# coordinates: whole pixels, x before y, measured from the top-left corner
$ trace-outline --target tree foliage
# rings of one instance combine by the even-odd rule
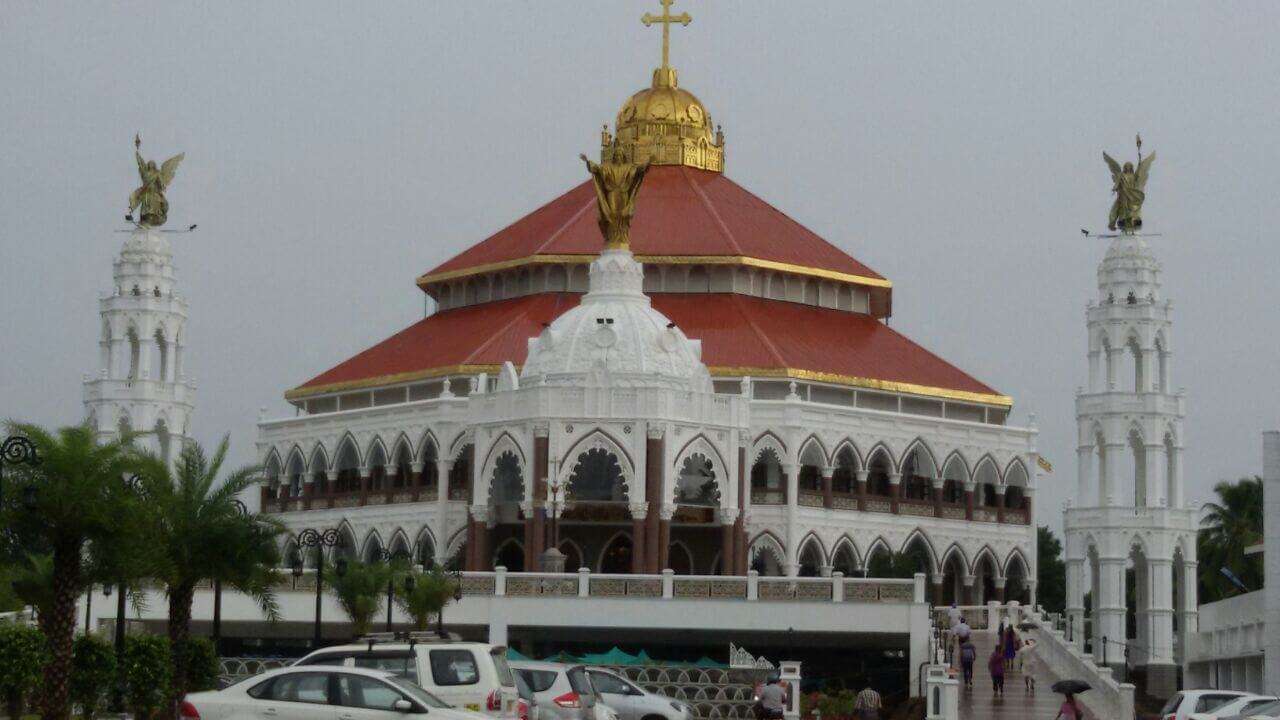
[[[107,640],[91,635],[77,637],[73,646],[73,658],[70,685],[70,698],[73,703],[81,708],[81,716],[86,720],[91,720],[103,705],[115,684],[116,674],[116,660],[114,650]]]
[[[21,718],[24,707],[34,699],[41,683],[41,669],[48,660],[48,648],[43,634],[36,628],[17,624],[0,622],[0,696],[4,701],[10,718]]]
[[[371,563],[351,562],[346,564],[344,572],[338,573],[336,568],[325,566],[325,587],[334,597],[352,622],[354,635],[358,637],[369,632],[374,618],[383,606],[387,583],[393,579],[394,569],[387,563]]]
[[[1049,612],[1063,613],[1065,609],[1066,591],[1066,567],[1062,556],[1063,552],[1062,543],[1047,526],[1038,526],[1037,531],[1037,584],[1036,601]]]
[[[1220,571],[1225,567],[1233,573],[1251,590],[1262,588],[1264,572],[1261,555],[1245,555],[1247,548],[1263,540],[1263,481],[1257,476],[1232,482],[1220,482],[1213,489],[1218,500],[1206,504],[1198,536],[1199,594],[1201,602],[1212,602],[1241,592]]]
[[[183,685],[189,693],[217,689],[219,676],[221,672],[220,661],[212,641],[203,637],[189,637],[182,644],[173,646],[170,651],[175,655],[182,654],[183,658],[181,663],[186,674]]]
[[[143,720],[155,720],[168,705],[171,680],[171,655],[169,642],[164,637],[143,635],[131,635],[126,638],[121,676],[124,686],[126,703],[136,719]]]
[[[86,556],[95,546],[110,547],[123,543],[134,529],[133,520],[141,516],[138,499],[123,480],[139,469],[138,456],[129,445],[132,435],[100,444],[88,424],[49,431],[36,425],[10,424],[9,432],[26,436],[35,446],[40,464],[18,466],[13,473],[6,473],[6,486],[13,475],[14,485],[6,488],[6,497],[23,497],[24,503],[7,503],[0,511],[0,526],[28,552],[50,552],[52,561],[49,605],[41,614],[40,625],[48,640],[50,657],[44,668],[43,717],[47,720],[65,720],[69,713],[69,691],[76,602],[91,576],[86,572]],[[28,499],[35,505],[29,508],[22,507]]]
[[[220,478],[230,441],[224,436],[212,457],[207,456],[199,444],[190,441],[183,446],[172,469],[162,458],[148,455],[144,459],[142,478],[150,521],[149,536],[155,551],[151,574],[166,586],[169,599],[168,637],[174,648],[171,703],[175,706],[190,688],[186,685],[190,676],[185,664],[188,657],[191,615],[195,588],[202,580],[216,580],[256,599],[269,619],[277,619],[280,613],[273,588],[279,559],[276,538],[284,529],[277,522],[262,515],[246,513],[236,497],[257,482],[257,467],[242,467]]]
[[[406,574],[405,579],[412,580],[411,587],[407,587],[403,580],[397,583],[396,602],[399,607],[412,618],[416,630],[427,630],[432,616],[436,617],[453,597],[457,582],[438,565],[421,572],[415,571]]]

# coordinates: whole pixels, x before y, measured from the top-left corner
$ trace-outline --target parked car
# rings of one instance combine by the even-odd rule
[[[513,677],[519,698],[517,702],[517,720],[540,720],[541,713],[534,692],[526,680],[517,672],[513,672]]]
[[[1203,690],[1187,690],[1178,692],[1170,698],[1160,712],[1161,720],[1190,720],[1190,716],[1194,713],[1204,713],[1213,712],[1219,707],[1239,698],[1252,696],[1251,693],[1237,691],[1207,689]]]
[[[512,663],[513,672],[521,677],[532,688],[541,720],[619,720],[619,714],[598,696],[585,666],[546,662],[521,662]]]
[[[649,692],[610,670],[599,668],[589,668],[588,672],[593,686],[598,696],[619,715],[620,720],[693,720],[694,712],[687,703],[655,693]]]
[[[221,690],[188,694],[181,705],[180,717],[186,720],[403,720],[405,715],[430,715],[433,720],[476,720],[484,716],[451,707],[420,687],[390,672],[350,667],[322,666],[291,666],[250,677]]]
[[[1277,698],[1273,696],[1247,695],[1243,697],[1233,699],[1209,712],[1194,712],[1189,716],[1190,720],[1227,720],[1231,718],[1247,718],[1257,715],[1266,715],[1265,708],[1277,704]]]
[[[1232,716],[1226,716],[1218,719],[1221,720],[1280,720],[1280,700],[1276,700],[1261,706],[1252,708],[1248,713]]]
[[[431,693],[448,704],[468,710],[509,718],[516,714],[518,694],[506,656],[506,648],[487,644],[446,641],[390,642],[379,639],[371,642],[322,648],[304,657],[294,665],[326,665],[384,670],[406,679]]]

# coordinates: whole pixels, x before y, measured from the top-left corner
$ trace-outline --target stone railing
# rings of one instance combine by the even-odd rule
[[[1116,682],[1110,668],[1098,667],[1092,659],[1072,644],[1066,641],[1062,632],[1053,628],[1050,619],[1033,612],[1028,614],[1028,619],[1038,624],[1038,628],[1024,631],[1024,636],[1028,635],[1036,641],[1035,652],[1050,674],[1059,679],[1079,679],[1089,683],[1092,689],[1078,696],[1081,703],[1096,717],[1120,720],[1135,720],[1134,699],[1135,688],[1132,684]]]
[[[821,492],[805,491],[803,490],[799,492],[798,505],[806,507],[814,507],[819,508],[824,507],[824,500]]]
[[[228,684],[272,670],[280,669],[288,666],[295,662],[296,658],[245,658],[228,657],[220,659],[219,677],[224,683]]]
[[[658,575],[592,573],[584,567],[576,573],[513,573],[499,567],[493,572],[462,572],[462,591],[464,596],[493,597],[537,597],[632,598],[695,600],[703,599],[753,602],[792,601],[871,603],[912,603],[925,601],[923,579],[880,579],[846,578],[838,570],[829,577],[808,578],[794,577],[761,577],[753,570],[746,576],[716,576],[676,575],[669,569]]]
[[[782,505],[786,504],[786,497],[785,492],[778,490],[767,490],[753,489],[751,492],[751,502],[755,505]]]

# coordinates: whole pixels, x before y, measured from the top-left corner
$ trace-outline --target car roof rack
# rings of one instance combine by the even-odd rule
[[[365,634],[357,639],[358,643],[366,644],[371,652],[375,645],[394,643],[398,644],[408,643],[411,649],[417,644],[424,644],[454,642],[460,641],[460,637],[455,633],[447,633],[443,636],[433,631],[398,631],[394,632],[378,632]]]

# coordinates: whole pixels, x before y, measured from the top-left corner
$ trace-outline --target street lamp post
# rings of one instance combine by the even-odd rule
[[[220,578],[213,578],[213,584],[214,600],[212,626],[212,641],[216,651],[221,652],[221,603],[222,587]],[[233,499],[232,503],[237,514],[243,518],[247,518],[249,514],[247,508],[243,502],[238,499]]]
[[[456,602],[460,602],[463,596],[462,589],[462,575],[460,571],[454,570],[447,573],[454,581],[455,585],[453,598]],[[437,633],[441,639],[445,638],[445,629],[443,621],[443,612],[444,606],[442,605],[437,615],[438,624]]]
[[[126,630],[127,592],[127,584],[121,577],[118,581],[117,615],[114,630],[114,650],[117,668],[123,668]],[[112,708],[116,711],[122,711],[124,706],[124,699],[125,691],[122,673],[115,684],[112,700]],[[128,490],[137,493],[141,493],[142,485],[139,475],[134,474],[125,479],[125,485]],[[104,595],[110,598],[111,586],[104,583]]]
[[[342,538],[336,529],[319,530],[307,529],[300,532],[296,538],[297,548],[330,548],[343,546]],[[316,593],[314,631],[314,645],[318,648],[321,642],[322,603],[323,574],[324,562],[322,549],[317,553],[316,572]],[[300,553],[295,557],[292,570],[295,578],[303,574],[305,560]],[[345,573],[345,559],[340,558],[336,564],[335,570],[340,577]]]
[[[5,464],[12,465],[25,464],[33,466],[37,465],[41,462],[35,446],[30,439],[20,435],[16,435],[6,438],[0,445],[0,507],[3,507],[3,468]]]

